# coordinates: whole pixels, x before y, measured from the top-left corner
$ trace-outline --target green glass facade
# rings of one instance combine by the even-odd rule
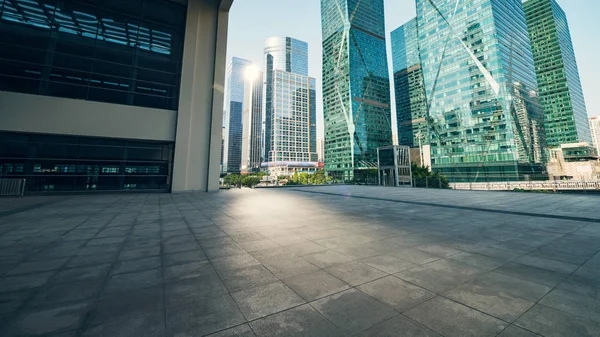
[[[433,169],[441,172],[454,181],[495,181],[524,180],[543,173],[545,141],[543,123],[543,114],[537,95],[537,84],[531,47],[521,0],[475,0],[469,1],[417,0],[417,25],[421,62],[428,108],[428,124]]]
[[[592,140],[588,124],[588,118],[576,60],[567,19],[565,13],[555,0],[528,0],[524,6],[536,68],[540,100],[544,110],[546,135],[549,146],[554,147],[569,143],[586,142],[591,144]]]
[[[414,147],[419,145],[419,138],[421,138],[421,143],[427,143],[429,138],[426,118],[427,114],[427,101],[425,96],[423,75],[419,52],[419,44],[416,17],[397,29],[391,32],[391,40],[393,67],[394,85],[394,91],[396,103],[397,128],[399,145]]]
[[[392,145],[389,77],[387,64],[383,0],[364,1],[354,0],[321,0],[323,48],[323,88],[325,131],[325,169],[334,179],[343,180],[358,179],[377,163],[377,147]]]

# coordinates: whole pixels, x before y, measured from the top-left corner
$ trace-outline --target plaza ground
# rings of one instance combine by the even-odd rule
[[[317,187],[219,191],[214,193],[97,195],[0,199],[0,336],[267,336],[600,336],[600,196],[388,188],[356,186]]]

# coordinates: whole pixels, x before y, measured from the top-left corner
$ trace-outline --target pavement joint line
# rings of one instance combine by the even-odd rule
[[[397,203],[402,203],[433,207],[456,209],[484,212],[504,214],[523,216],[533,217],[548,218],[562,220],[566,220],[588,222],[600,223],[600,219],[568,216],[536,213],[532,213],[516,211],[511,211],[463,206],[443,204],[438,204],[426,202],[403,200],[381,198],[337,193],[316,191],[292,190],[294,191],[304,193],[309,193],[335,196],[349,198],[372,200]]]

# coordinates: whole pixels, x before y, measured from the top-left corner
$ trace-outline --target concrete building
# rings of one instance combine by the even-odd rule
[[[34,1],[4,0],[0,11],[0,176],[28,179],[28,192],[149,190],[158,191],[216,191],[219,181],[228,12],[233,0],[143,0],[131,2],[102,1],[86,2],[67,0],[50,4]]]
[[[596,116],[597,117],[590,117],[589,119],[589,123],[591,132],[592,142],[593,146],[597,149],[597,152],[600,156],[600,117]]]
[[[588,143],[572,143],[570,144],[563,144],[559,147],[549,149],[550,155],[550,159],[547,166],[548,174],[551,180],[568,180],[587,181],[600,180],[600,162],[595,148]]]

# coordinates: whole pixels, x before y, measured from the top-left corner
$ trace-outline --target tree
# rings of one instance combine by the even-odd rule
[[[425,187],[434,188],[449,189],[449,182],[448,178],[438,172],[430,171],[429,167],[425,166],[419,166],[413,163],[412,168],[414,187]]]
[[[253,188],[261,182],[261,178],[257,176],[246,176],[242,178],[242,185],[246,187]]]

